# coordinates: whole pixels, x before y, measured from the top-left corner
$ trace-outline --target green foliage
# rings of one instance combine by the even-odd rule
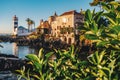
[[[86,16],[85,23],[84,28],[85,26],[84,33],[85,38],[91,40],[94,45],[97,49],[98,50],[93,53],[95,54],[90,55],[88,58],[89,62],[93,65],[88,67],[90,68],[91,71],[91,75],[92,73],[95,78],[96,76],[96,79],[104,80],[113,80],[113,79],[117,80],[119,78],[118,75],[120,75],[119,70],[117,67],[119,64],[118,59],[119,61],[120,45],[120,24],[119,20],[120,16],[119,14],[120,14],[118,9],[120,5],[119,4],[118,2],[111,2],[107,3],[101,2],[102,7],[105,11],[94,13],[89,13],[91,12],[88,10],[86,11],[86,15],[88,15],[90,14],[90,16]],[[103,17],[107,19],[109,23],[108,26],[105,26],[101,23],[102,24],[98,25],[100,19],[98,18]],[[91,14],[92,14],[94,15],[91,16]],[[98,17],[95,17],[96,16]],[[91,18],[92,17],[92,20]]]
[[[28,69],[27,73],[25,69],[19,70],[16,71],[19,72],[21,76],[19,77],[20,79],[23,78],[27,80],[29,80],[33,79],[34,80],[34,79],[43,80],[50,79],[51,78],[51,74],[49,69],[48,66],[48,61],[49,57],[53,54],[52,52],[47,54],[44,56],[43,55],[43,49],[41,48],[39,52],[38,56],[34,54],[30,54],[25,57],[31,62],[28,62],[28,64],[29,64],[34,67],[33,68],[32,70]],[[26,76],[31,76],[29,78]]]
[[[113,71],[115,68],[116,63],[115,65],[116,61],[115,63],[116,59],[111,59],[110,56],[107,55],[105,51],[99,52],[98,54],[98,51],[96,52],[90,56],[88,58],[89,62],[94,65],[88,67],[91,69],[91,75],[92,73],[94,77],[95,75],[95,77],[100,79],[103,80],[104,79],[108,80],[112,80],[115,78],[112,78],[112,74],[116,72]]]
[[[104,2],[109,3],[107,2],[116,1],[114,0],[92,0],[94,1],[89,4],[92,6],[96,6],[101,4],[101,2]]]

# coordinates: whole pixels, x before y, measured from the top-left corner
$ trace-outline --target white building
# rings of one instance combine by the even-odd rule
[[[30,34],[32,32],[28,32],[28,29],[24,28],[26,27],[20,26],[19,25],[17,32],[17,36],[26,36]]]

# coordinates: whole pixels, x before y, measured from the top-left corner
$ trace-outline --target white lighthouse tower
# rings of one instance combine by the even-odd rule
[[[14,35],[17,36],[18,30],[18,17],[15,16],[17,15],[14,15],[13,20],[14,31],[13,32]]]

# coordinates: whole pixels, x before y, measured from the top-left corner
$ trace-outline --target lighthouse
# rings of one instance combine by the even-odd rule
[[[18,30],[18,17],[15,16],[17,15],[14,15],[13,20],[14,31],[13,32],[14,35],[17,36]]]

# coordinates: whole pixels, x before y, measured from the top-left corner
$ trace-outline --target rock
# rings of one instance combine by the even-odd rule
[[[13,71],[19,69],[27,63],[26,60],[24,60],[13,58],[0,58],[0,64],[2,64],[0,67],[0,71],[4,71],[8,70]]]
[[[19,69],[23,66],[26,65],[27,61],[28,60],[23,59],[19,59],[17,56],[4,54],[0,54],[0,62],[1,66],[0,67],[0,71],[7,71],[8,70],[13,71]]]
[[[18,80],[17,77],[18,76],[14,74],[10,71],[0,71],[0,80]]]
[[[12,58],[19,58],[17,56],[9,54],[6,54],[0,53],[0,57]]]
[[[11,72],[15,72],[14,71],[19,69],[19,70],[24,66],[30,67],[27,65],[27,60],[25,59],[19,59],[17,56],[4,54],[0,54],[0,65],[1,63],[0,68],[0,80],[18,80],[18,79],[17,75],[16,75]]]

